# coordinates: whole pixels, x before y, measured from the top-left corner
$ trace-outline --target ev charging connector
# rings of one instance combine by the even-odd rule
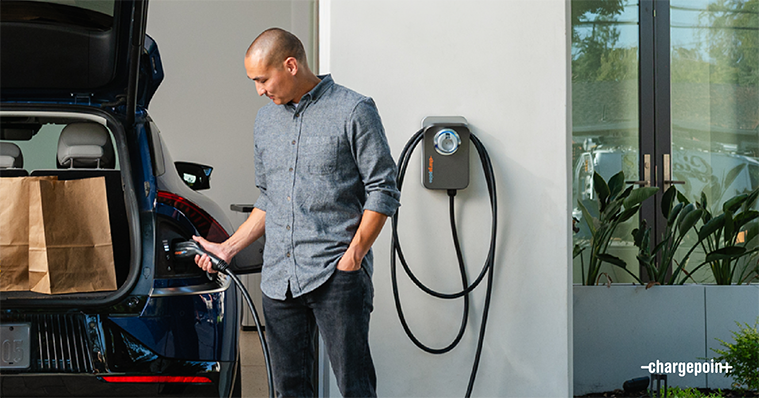
[[[469,154],[470,134],[466,119],[462,117],[427,117],[423,120],[424,136],[422,163],[422,183],[425,188],[437,190],[458,190],[465,189],[469,183]]]

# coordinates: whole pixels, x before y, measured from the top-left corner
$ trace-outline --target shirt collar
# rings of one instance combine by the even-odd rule
[[[314,88],[301,98],[299,104],[306,102],[317,102],[322,95],[334,84],[330,74],[316,76],[321,80]]]

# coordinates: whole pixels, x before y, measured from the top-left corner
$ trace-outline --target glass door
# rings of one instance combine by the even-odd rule
[[[646,203],[641,213],[651,230],[652,248],[665,232],[666,222],[660,211],[662,193],[673,184],[691,203],[700,200],[703,191],[713,215],[720,214],[723,203],[730,198],[759,187],[759,0],[572,0],[572,15],[573,218],[581,221],[580,203],[590,203],[594,199],[593,176],[595,171],[606,180],[621,170],[628,181],[637,180],[640,184],[660,187],[660,193]],[[631,231],[639,225],[634,218],[617,230],[612,240],[610,254],[626,262],[627,269],[646,281],[646,275],[638,267],[637,248],[633,245]],[[600,283],[633,281],[627,272],[611,264],[603,264]],[[574,258],[574,283],[589,283],[583,276],[588,254]],[[575,245],[587,247],[590,233],[583,222],[576,222]],[[703,267],[688,281],[711,282],[709,267]],[[691,257],[687,269],[691,269],[704,261],[704,250],[699,249]],[[758,259],[746,257],[745,261],[755,265]],[[686,238],[695,243],[695,232]],[[681,247],[686,250],[692,246],[686,241]]]
[[[617,0],[573,0],[572,5],[572,99],[573,134],[572,150],[573,160],[573,217],[579,230],[575,235],[575,244],[586,248],[590,238],[590,232],[583,222],[579,202],[584,203],[593,213],[592,202],[595,196],[593,176],[596,172],[606,180],[623,170],[628,180],[637,180],[641,154],[639,128],[639,10],[637,2]],[[636,250],[632,243],[631,230],[637,226],[637,219],[632,219],[619,228],[612,239],[610,253],[631,265],[633,270],[637,272]],[[606,264],[601,269],[602,278],[601,283],[611,280],[615,282],[631,281],[630,275],[616,267]],[[587,278],[588,250],[574,258],[574,282],[579,283]]]
[[[759,188],[759,0],[670,0],[671,123],[671,161],[672,179],[679,183],[676,188],[691,201],[698,201],[702,193],[706,196],[709,210],[715,215],[722,213],[722,204],[731,197]],[[693,281],[714,282],[709,267],[703,267],[701,272],[694,276]],[[695,266],[704,260],[703,250],[689,262]],[[744,258],[742,268],[756,262],[756,258]]]

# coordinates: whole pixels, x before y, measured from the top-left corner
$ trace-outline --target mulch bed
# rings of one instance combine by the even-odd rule
[[[637,393],[629,393],[619,389],[613,391],[598,393],[592,393],[580,396],[576,396],[575,398],[594,398],[598,397],[615,398],[631,398],[650,397],[646,391],[642,391]],[[729,389],[721,389],[722,396],[728,398],[755,398],[759,397],[759,392],[731,390]],[[718,393],[718,390],[700,388],[696,388],[706,396],[712,393]]]

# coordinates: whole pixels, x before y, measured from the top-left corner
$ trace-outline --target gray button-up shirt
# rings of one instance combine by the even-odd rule
[[[270,103],[258,111],[254,129],[256,185],[262,193],[254,206],[266,212],[265,229],[266,238],[261,288],[264,294],[273,299],[284,299],[289,286],[294,298],[312,291],[329,279],[358,229],[364,209],[392,216],[399,205],[400,194],[396,186],[396,169],[377,109],[372,99],[334,83],[330,75],[324,75],[317,86],[301,98],[297,106]],[[371,275],[373,258],[370,250],[361,264]]]

